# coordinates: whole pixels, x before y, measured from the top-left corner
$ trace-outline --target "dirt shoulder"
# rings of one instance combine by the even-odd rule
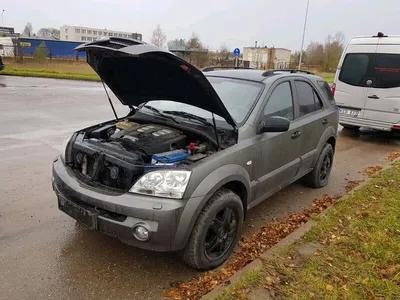
[[[281,248],[273,255],[263,257],[260,267],[244,273],[240,277],[238,281],[215,298],[220,300],[237,299],[400,299],[400,162],[398,161],[389,168],[374,175],[371,181],[344,197],[323,215],[314,219],[315,224],[308,233],[304,235],[300,242]]]

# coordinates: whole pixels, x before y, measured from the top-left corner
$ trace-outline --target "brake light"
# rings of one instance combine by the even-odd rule
[[[399,130],[400,130],[400,124],[396,124],[392,126],[392,129]]]
[[[332,96],[334,96],[336,91],[336,85],[337,84],[333,83],[331,89]]]

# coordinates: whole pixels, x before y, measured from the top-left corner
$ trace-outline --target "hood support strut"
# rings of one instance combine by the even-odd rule
[[[118,122],[119,120],[114,107],[110,98],[104,82],[102,78],[101,81],[105,91],[108,98],[108,100],[109,102],[115,117],[116,121]]]
[[[216,141],[218,151],[219,150],[220,150],[219,138],[218,135],[216,123],[214,113],[212,113],[212,117],[214,129]]]

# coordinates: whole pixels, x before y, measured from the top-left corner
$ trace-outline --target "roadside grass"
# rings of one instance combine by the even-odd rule
[[[31,77],[41,77],[45,78],[66,79],[78,80],[93,81],[99,81],[98,75],[84,62],[73,63],[73,62],[68,63],[64,63],[46,63],[42,64],[38,63],[28,63],[20,64],[12,63],[6,64],[6,68],[0,72],[0,75],[18,76]]]
[[[263,281],[263,273],[260,271],[255,270],[244,273],[243,275],[242,275],[239,281],[225,292],[217,297],[216,300],[231,300],[245,298],[246,296],[247,290],[246,292],[246,287],[251,286],[255,286],[261,284]]]
[[[39,77],[43,78],[66,79],[75,80],[92,81],[100,81],[99,76],[96,74],[82,74],[68,73],[50,72],[43,70],[18,69],[8,69],[1,72],[0,71],[0,75],[18,76],[27,77]]]
[[[299,244],[283,248],[280,252],[264,262],[264,267],[261,276],[264,280],[252,281],[241,281],[219,296],[218,300],[241,299],[247,299],[251,291],[256,288],[264,288],[269,292],[273,299],[400,299],[400,162],[396,162],[392,167],[374,175],[372,180],[358,190],[352,192],[336,204],[324,215],[316,218],[317,224],[305,235],[301,244],[307,244],[312,243],[320,246],[319,250],[313,255],[306,257],[300,255],[296,250]]]
[[[0,71],[0,75],[34,77],[38,77],[62,79],[84,80],[93,81],[100,81],[99,77],[85,61],[59,61],[55,60],[51,63],[25,62],[21,64],[9,61],[9,62],[5,61],[6,68],[2,71]],[[316,73],[325,79],[328,83],[332,83],[334,79],[334,74],[330,73]]]
[[[324,76],[320,76],[322,77],[329,83],[333,83],[334,81],[334,75],[326,75]]]

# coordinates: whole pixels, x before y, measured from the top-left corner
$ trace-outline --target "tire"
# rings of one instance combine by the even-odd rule
[[[217,191],[210,199],[201,212],[196,222],[187,245],[183,252],[183,258],[184,262],[193,268],[200,270],[208,270],[216,268],[225,262],[231,254],[239,238],[243,224],[244,214],[244,210],[242,202],[239,196],[230,190],[224,188]],[[230,219],[229,226],[226,222],[222,229],[217,230],[225,216]],[[215,247],[214,252],[221,252],[220,255],[213,256],[212,249],[221,241],[220,245]],[[231,219],[229,216],[228,211],[231,211]]]
[[[329,144],[325,144],[318,158],[312,171],[304,177],[304,183],[308,186],[314,188],[322,188],[328,184],[329,178],[332,168],[334,152],[333,147]]]
[[[344,124],[340,124],[341,126],[348,130],[358,131],[360,128],[359,126],[349,125]]]

